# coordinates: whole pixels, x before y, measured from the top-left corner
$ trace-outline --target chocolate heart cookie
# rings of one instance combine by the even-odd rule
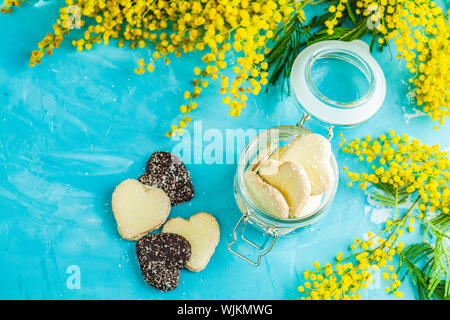
[[[194,197],[194,190],[190,175],[182,161],[172,154],[164,151],[159,151],[152,154],[146,165],[146,171],[138,180],[144,184],[164,190],[171,200],[171,205],[174,206],[190,200]]]
[[[188,241],[183,237],[179,235],[171,233],[159,233],[147,235],[136,242],[136,252],[141,272],[145,281],[153,287],[161,291],[169,291],[174,289],[178,286],[180,274],[180,269],[183,268],[191,257],[191,247]]]

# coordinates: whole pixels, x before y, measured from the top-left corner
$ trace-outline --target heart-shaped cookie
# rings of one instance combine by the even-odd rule
[[[144,184],[163,189],[169,197],[172,207],[192,199],[194,195],[194,190],[190,175],[182,161],[172,154],[164,151],[159,151],[152,154],[146,165],[146,172],[138,178]]]
[[[279,190],[264,182],[258,174],[250,170],[247,170],[244,175],[245,184],[248,192],[251,198],[260,209],[270,214],[280,218],[289,218],[289,207],[285,199]]]
[[[153,287],[162,291],[167,291],[175,289],[178,285],[180,276],[180,269],[184,267],[191,256],[191,247],[188,241],[180,235],[168,233],[149,234],[137,241],[136,246],[136,252],[141,272],[145,281]]]
[[[299,213],[299,217],[303,217],[309,215],[317,210],[322,204],[322,200],[323,196],[321,195],[317,196],[313,196],[309,197],[300,214]]]
[[[288,147],[283,151],[279,161],[285,162],[286,161],[295,161],[301,164],[308,161],[325,161],[330,159],[331,153],[331,146],[329,141],[321,135],[317,134],[307,134],[298,137],[289,143]]]
[[[334,180],[333,170],[331,166],[329,161],[320,161],[318,162],[307,162],[304,167],[310,181],[311,185],[311,196],[321,195],[328,191],[331,187]]]
[[[329,190],[334,179],[333,172],[330,162],[331,148],[329,141],[319,134],[308,134],[299,137],[292,141],[279,157],[280,161],[283,162],[291,161],[300,164],[305,170],[311,184],[311,196],[322,194]]]
[[[162,233],[171,233],[178,234],[187,239],[191,246],[192,252],[191,256],[186,265],[187,270],[199,272],[205,268],[214,252],[217,245],[220,239],[220,229],[216,219],[210,214],[203,211],[192,216],[187,220],[178,217],[170,219],[165,223],[162,229]]]
[[[136,180],[132,179],[128,179],[119,184],[115,189],[112,196],[112,208],[117,224],[119,233],[124,239],[131,240],[136,240],[140,238],[144,235],[160,227],[166,220],[171,210],[170,199],[162,189],[147,186]]]
[[[260,174],[263,180],[280,191],[284,197],[289,206],[289,218],[297,218],[301,213],[310,196],[311,190],[311,185],[304,168],[295,162],[289,161],[283,163],[273,160],[268,160],[268,165],[262,164],[262,168],[260,170]]]

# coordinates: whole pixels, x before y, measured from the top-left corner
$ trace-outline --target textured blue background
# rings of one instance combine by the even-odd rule
[[[351,241],[365,232],[379,228],[386,217],[386,210],[369,204],[363,191],[346,186],[347,179],[341,171],[341,181],[335,200],[326,217],[315,225],[280,240],[258,269],[228,253],[227,245],[232,239],[231,232],[239,216],[233,194],[233,178],[236,165],[204,164],[188,164],[196,190],[196,196],[191,202],[173,208],[170,217],[187,217],[200,211],[207,211],[216,215],[221,227],[221,240],[210,263],[204,271],[197,273],[182,270],[180,286],[172,292],[159,293],[142,280],[134,253],[134,242],[123,241],[118,234],[110,205],[110,198],[115,185],[127,178],[137,178],[141,173],[150,154],[157,150],[171,150],[175,144],[164,136],[169,124],[178,119],[178,106],[183,103],[183,92],[191,87],[192,69],[199,61],[199,55],[193,54],[174,60],[170,66],[158,65],[155,73],[138,76],[133,73],[137,60],[150,54],[147,50],[134,51],[113,46],[99,46],[88,52],[76,52],[68,40],[38,67],[28,68],[28,54],[51,28],[58,11],[58,3],[40,1],[34,5],[28,4],[9,15],[0,16],[1,38],[0,49],[0,298],[57,299],[296,299],[302,272],[311,266],[314,261],[327,262],[339,251],[345,251]],[[448,149],[449,124],[436,132],[430,119],[420,114],[407,100],[406,70],[395,58],[395,52],[387,51],[375,54],[386,75],[388,87],[386,100],[381,110],[370,121],[356,128],[342,130],[347,138],[378,135],[392,128],[431,144],[440,143],[443,149]],[[281,100],[278,88],[251,98],[241,117],[235,119],[227,116],[227,107],[221,104],[217,84],[211,84],[198,100],[199,107],[192,115],[195,120],[202,120],[203,128],[229,129],[246,128],[262,129],[282,124],[295,124],[301,115],[292,98],[286,96]],[[71,290],[66,286],[67,268],[73,264],[81,269],[81,290]],[[362,297],[372,299],[393,298],[384,293],[382,283],[364,293]],[[332,143],[340,166],[349,165],[355,172],[359,164],[337,151],[337,139]],[[415,298],[413,288],[407,281],[401,286],[407,299]]]

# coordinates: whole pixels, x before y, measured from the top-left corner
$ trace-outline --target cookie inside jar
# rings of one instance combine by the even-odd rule
[[[241,164],[244,199],[239,199],[241,208],[250,206],[250,208],[267,215],[277,220],[299,222],[317,215],[324,211],[331,201],[335,194],[338,182],[338,171],[336,161],[332,152],[330,142],[323,136],[301,127],[283,126],[267,130],[255,138],[248,146],[244,153]]]

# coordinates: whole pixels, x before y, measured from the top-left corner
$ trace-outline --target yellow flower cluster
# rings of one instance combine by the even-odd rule
[[[204,68],[194,68],[193,89],[185,92],[184,97],[187,101],[180,108],[182,118],[177,125],[173,125],[167,135],[172,136],[182,134],[183,128],[192,120],[187,114],[198,107],[195,100],[208,85],[208,79],[218,79],[221,83],[220,93],[224,95],[222,101],[230,107],[229,114],[236,117],[246,105],[247,95],[251,93],[256,95],[268,81],[268,64],[265,60],[265,55],[269,50],[267,43],[274,35],[274,30],[294,13],[302,10],[301,3],[293,0],[200,0],[196,1],[98,0],[66,0],[67,7],[61,9],[61,14],[54,28],[55,34],[49,35],[39,45],[39,49],[32,54],[30,65],[37,64],[48,49],[53,49],[70,29],[69,23],[73,23],[69,10],[74,5],[80,8],[83,25],[85,17],[89,24],[83,38],[72,41],[78,50],[91,49],[93,44],[102,42],[107,45],[110,39],[118,39],[118,46],[122,47],[127,42],[131,48],[143,48],[150,44],[155,48],[149,60],[139,59],[135,73],[140,74],[154,70],[156,60],[163,59],[165,64],[169,64],[171,55],[178,57],[185,53],[195,51],[207,51],[203,56]],[[232,48],[234,52],[228,56],[233,58],[233,67],[228,67],[227,54]],[[233,72],[225,73],[229,69]]]
[[[358,173],[346,172],[351,180],[360,182],[360,188],[365,189],[368,183],[387,183],[396,189],[403,187],[408,194],[418,192],[420,199],[419,209],[423,212],[427,211],[449,213],[450,195],[450,162],[447,156],[449,152],[439,150],[439,145],[428,146],[415,139],[411,139],[406,135],[397,135],[392,129],[387,135],[382,134],[379,138],[373,139],[368,136],[361,141],[356,139],[348,143],[343,138],[340,145],[343,152],[355,155],[362,161],[372,164],[370,173]]]
[[[369,20],[367,25],[375,35],[379,35],[378,42],[383,45],[393,38],[398,52],[397,57],[406,61],[406,66],[411,74],[409,81],[414,87],[414,91],[416,102],[433,120],[443,124],[445,117],[450,115],[448,85],[450,81],[450,18],[433,1],[429,0],[354,0],[355,13],[362,19]],[[333,34],[333,29],[343,15],[344,10],[352,10],[347,0],[340,0],[338,6],[329,6],[329,11],[334,13],[333,17],[325,22],[329,34]]]
[[[5,0],[3,5],[0,6],[0,12],[4,14],[5,13],[11,13],[12,11],[12,7],[16,6],[19,7],[25,0]]]
[[[53,49],[58,48],[63,38],[62,36],[56,36],[53,34],[48,33],[43,40],[38,43],[38,46],[39,50],[33,50],[30,59],[29,65],[33,68],[36,64],[40,64],[42,58],[45,54],[50,55],[53,53]],[[57,30],[60,27],[57,25],[54,26]]]
[[[340,0],[338,4],[336,5],[331,5],[328,9],[329,12],[333,14],[333,18],[330,19],[325,21],[325,26],[327,27],[327,31],[330,36],[334,33],[334,27],[339,24],[339,19],[343,18],[343,13],[346,9],[346,5],[348,5],[348,0]]]
[[[390,264],[398,253],[402,251],[404,247],[404,243],[398,241],[399,236],[403,234],[402,228],[405,227],[405,216],[395,222],[389,221],[383,231],[376,235],[372,232],[367,232],[367,240],[355,239],[353,244],[349,245],[352,254],[344,258],[342,252],[338,253],[333,263],[328,263],[321,267],[319,262],[314,262],[314,270],[307,270],[303,273],[304,283],[297,288],[302,294],[302,300],[361,300],[361,290],[366,289],[374,282],[374,272],[382,272],[382,277],[389,284],[385,288],[385,292],[391,292],[398,298],[402,297],[403,293],[397,289],[401,286],[401,282],[397,277],[394,266]],[[381,238],[381,234],[388,234],[386,239]]]
[[[302,299],[313,300],[319,299],[356,300],[361,298],[361,290],[368,288],[374,280],[374,272],[381,272],[381,276],[389,284],[385,288],[385,292],[393,293],[395,297],[402,297],[402,292],[398,290],[401,284],[392,261],[404,249],[405,244],[399,241],[405,230],[409,232],[414,232],[415,217],[425,222],[425,214],[429,211],[437,211],[444,214],[449,214],[449,199],[450,163],[447,157],[447,152],[439,150],[437,144],[431,147],[421,143],[417,140],[412,140],[406,135],[397,135],[392,131],[375,139],[368,136],[361,140],[355,139],[348,143],[343,137],[340,147],[342,151],[358,157],[360,161],[372,164],[370,172],[361,174],[350,172],[344,167],[349,177],[354,181],[359,181],[362,189],[366,189],[368,183],[378,184],[384,183],[396,190],[402,188],[415,199],[410,208],[402,215],[398,216],[398,205],[395,209],[397,215],[395,220],[387,220],[384,229],[377,234],[369,232],[364,236],[365,240],[357,239],[350,246],[351,254],[344,258],[340,251],[335,258],[335,262],[326,264],[322,267],[315,261],[313,271],[304,271],[304,283],[297,288],[302,294]],[[421,215],[415,216],[414,211],[417,205]],[[412,195],[416,190],[418,195]]]

